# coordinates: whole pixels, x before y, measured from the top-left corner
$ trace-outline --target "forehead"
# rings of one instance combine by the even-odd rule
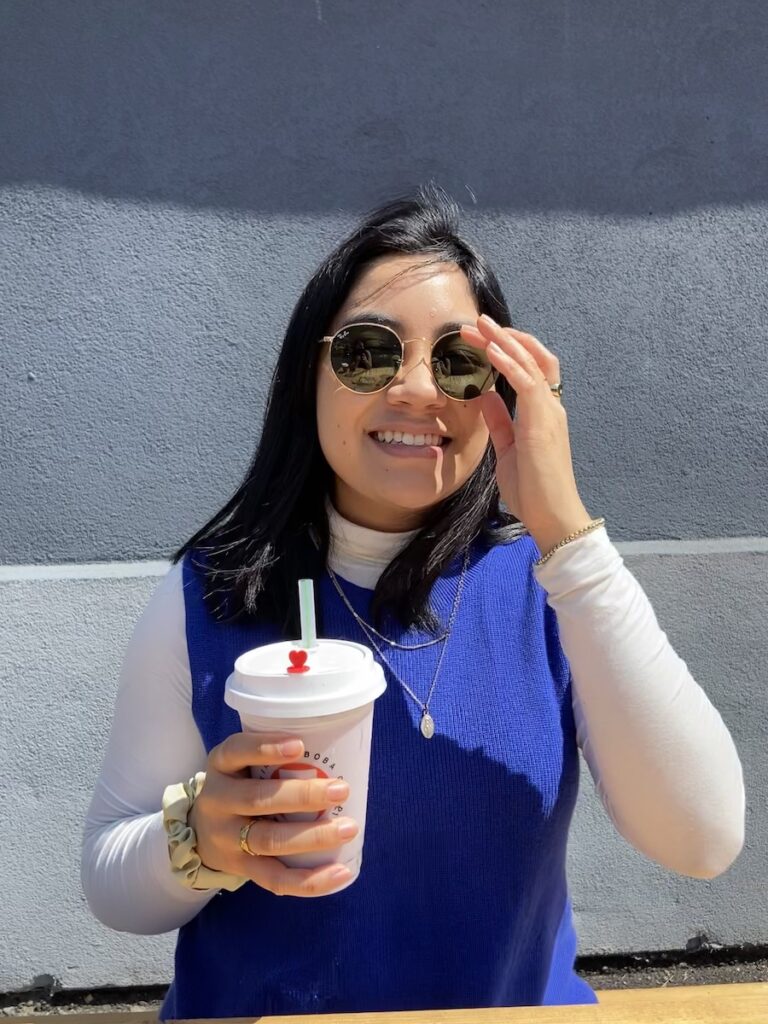
[[[457,307],[462,307],[466,313],[474,312],[477,305],[468,280],[463,272],[455,263],[404,254],[380,257],[370,264],[357,280],[339,313],[365,308],[372,309],[428,312],[436,316],[453,311]]]

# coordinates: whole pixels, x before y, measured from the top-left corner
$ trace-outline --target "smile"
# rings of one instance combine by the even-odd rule
[[[376,431],[375,436],[377,441],[389,444],[395,443],[413,446],[442,446],[448,439],[436,434],[415,434],[404,432],[386,430],[388,431]]]
[[[450,439],[437,435],[412,434],[388,431],[377,431],[368,435],[373,444],[382,452],[392,457],[434,459],[442,457],[442,452],[450,443]]]

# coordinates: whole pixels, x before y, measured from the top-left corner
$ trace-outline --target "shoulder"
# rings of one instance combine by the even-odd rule
[[[483,605],[489,608],[514,607],[527,608],[530,614],[540,615],[542,603],[546,596],[535,578],[533,566],[539,555],[538,548],[530,535],[526,531],[513,538],[491,543],[486,542],[476,547],[472,557],[469,578],[472,583],[474,592]]]
[[[180,563],[171,566],[163,577],[156,583],[133,629],[124,655],[120,687],[121,692],[141,692],[167,686],[178,693],[186,694],[189,689],[185,613]]]
[[[220,565],[217,559],[211,556],[209,552],[194,548],[185,552],[175,568],[179,569],[179,578],[187,624],[191,629],[199,629],[204,621],[213,620],[217,622],[229,621],[233,604],[239,608],[239,602],[233,598],[234,586],[233,580],[237,575],[237,570]]]
[[[195,549],[187,550],[180,560],[171,569],[176,572],[177,585],[182,595],[183,604],[189,608],[202,599],[206,588],[206,582],[208,567],[205,554]]]
[[[502,537],[493,543],[485,542],[477,546],[476,564],[482,571],[491,574],[508,573],[531,575],[533,564],[539,557],[539,551],[533,539],[525,529],[521,528]]]
[[[153,641],[159,643],[170,636],[177,637],[184,631],[184,607],[182,562],[171,565],[154,588],[137,623],[136,630]]]

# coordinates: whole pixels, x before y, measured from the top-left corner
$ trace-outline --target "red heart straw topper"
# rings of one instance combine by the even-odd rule
[[[299,674],[309,671],[309,665],[306,664],[308,655],[306,649],[295,649],[288,652],[291,664],[287,668],[288,674]]]

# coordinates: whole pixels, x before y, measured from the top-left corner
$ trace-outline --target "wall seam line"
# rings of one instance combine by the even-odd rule
[[[148,560],[147,561],[16,565],[0,565],[0,583],[69,580],[141,578],[161,577],[167,573],[171,566],[170,561]],[[736,553],[761,554],[768,553],[768,538],[758,537],[737,537],[690,540],[663,540],[619,541],[613,543],[621,555],[675,556]]]

